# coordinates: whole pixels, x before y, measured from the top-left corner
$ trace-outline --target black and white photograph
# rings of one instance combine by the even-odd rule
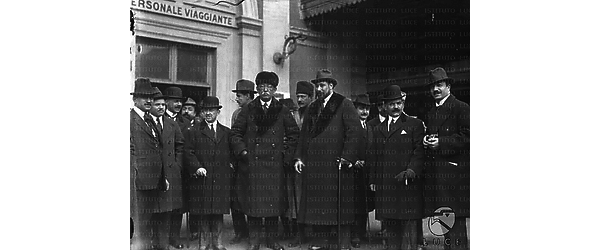
[[[131,94],[133,106],[130,113],[131,166],[131,249],[272,250],[297,249],[320,250],[381,249],[400,250],[469,249],[470,181],[470,2],[465,1],[314,0],[131,0]]]

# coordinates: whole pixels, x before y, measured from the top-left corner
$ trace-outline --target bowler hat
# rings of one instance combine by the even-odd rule
[[[156,100],[161,99],[165,99],[165,97],[162,93],[157,87],[153,87],[153,88],[155,92],[154,96],[153,94],[153,99]]]
[[[196,106],[196,102],[191,98],[188,97],[186,101],[184,102],[182,106],[186,106],[187,105],[192,106]]]
[[[279,79],[276,73],[267,71],[261,71],[263,72],[259,72],[256,77],[255,80],[256,85],[258,86],[262,84],[269,84],[273,86],[273,87],[277,87],[279,82]]]
[[[314,79],[310,81],[314,84],[324,81],[330,83],[332,83],[334,87],[337,85],[337,80],[333,78],[332,72],[330,70],[326,69],[322,69],[318,71],[315,79]]]
[[[203,100],[201,106],[201,108],[217,108],[219,109],[223,107],[220,105],[218,97],[212,96],[206,96]]]
[[[184,98],[182,94],[182,90],[178,87],[167,87],[169,88],[165,89],[164,97],[167,99],[179,99],[183,100]]]
[[[406,96],[406,93],[402,92],[400,87],[397,85],[390,85],[384,89],[383,98],[382,96],[381,100],[386,101],[392,100],[399,99],[405,100]]]
[[[138,96],[151,96],[156,94],[156,93],[155,89],[151,86],[150,80],[147,78],[139,78],[135,80],[134,87],[134,92],[130,93],[131,95]]]
[[[246,92],[253,93],[257,93],[255,90],[255,85],[252,81],[244,79],[241,79],[236,82],[236,89],[235,89],[231,91],[235,93],[239,92],[243,93]]]
[[[428,81],[427,86],[443,81],[446,81],[447,84],[452,84],[454,81],[454,79],[447,76],[446,72],[443,68],[439,67],[434,69],[429,72],[429,77]]]
[[[369,99],[369,95],[367,94],[360,94],[356,96],[356,97],[353,101],[354,105],[359,104],[367,106],[369,106],[371,105]]]
[[[310,96],[313,96],[314,94],[314,85],[307,81],[298,81],[297,84],[296,93],[301,93],[306,94]]]

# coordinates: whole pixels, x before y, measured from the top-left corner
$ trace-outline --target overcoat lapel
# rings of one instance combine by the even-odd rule
[[[398,119],[397,119],[395,123],[390,124],[390,131],[387,135],[388,138],[398,131],[403,127],[404,122],[406,122],[406,116],[403,114],[402,113]]]
[[[147,123],[132,109],[131,111],[131,115],[139,127],[140,127],[147,133],[152,137],[154,137],[154,135],[152,133],[151,129]]]
[[[307,112],[310,118],[308,131],[310,131],[314,137],[322,133],[329,124],[335,115],[337,110],[343,101],[345,97],[339,94],[334,92],[330,98],[326,106],[322,110],[320,115],[318,115],[318,109],[321,102],[320,101],[316,101],[311,104]]]
[[[280,113],[283,107],[284,106],[273,97],[271,103],[267,110],[266,115],[262,108],[260,98],[257,98],[248,104],[250,109],[252,110],[251,114],[254,118],[254,120],[258,128],[257,133],[260,136],[266,132],[273,124],[277,122]]]
[[[206,122],[203,122],[201,126],[201,130],[202,134],[203,134],[208,138],[209,138],[214,142],[216,141],[210,130],[210,128]],[[217,137],[219,134],[217,131]],[[218,126],[217,125],[217,129],[218,131]]]
[[[178,126],[174,120],[173,122],[172,118],[169,123],[167,120],[167,119],[171,119],[163,116],[162,122],[163,124],[163,129],[161,134],[161,138],[163,142],[165,142],[171,137],[174,132],[174,129],[177,129],[173,126]]]
[[[448,118],[451,113],[452,108],[454,104],[455,97],[452,95],[450,95],[443,104],[439,107],[437,111],[435,111],[435,107],[432,111],[430,115],[436,122],[436,123],[432,125],[437,126],[441,126]]]
[[[217,144],[221,142],[221,141],[225,135],[225,130],[224,130],[222,125],[221,124],[217,122],[217,134],[216,138],[217,137],[215,142],[217,143]]]

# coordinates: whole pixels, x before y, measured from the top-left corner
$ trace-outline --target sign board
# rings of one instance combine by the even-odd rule
[[[131,0],[131,8],[134,9],[141,10],[178,17],[201,22],[231,27],[235,27],[234,16],[227,14],[219,13],[215,11],[205,9],[197,8],[179,3],[168,2],[157,0]]]

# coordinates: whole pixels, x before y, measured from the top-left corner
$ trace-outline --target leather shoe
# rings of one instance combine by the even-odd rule
[[[312,245],[310,246],[309,246],[308,250],[328,250],[328,248],[324,246]]]
[[[170,246],[176,249],[182,249],[184,248],[183,244],[175,243],[170,243]]]
[[[273,244],[269,244],[265,247],[272,249],[273,250],[285,250],[280,244],[276,243],[271,243]]]
[[[200,234],[196,232],[197,233],[192,233],[190,237],[190,240],[193,241],[198,240],[200,235]]]
[[[351,247],[354,248],[360,248],[360,246],[361,240],[357,237],[358,238],[353,238],[351,241]]]
[[[248,238],[248,236],[242,235],[235,235],[235,236],[230,242],[230,244],[237,244],[244,240],[244,239]]]
[[[249,250],[259,250],[260,246],[260,244],[253,244],[255,245],[251,245],[246,249]]]

